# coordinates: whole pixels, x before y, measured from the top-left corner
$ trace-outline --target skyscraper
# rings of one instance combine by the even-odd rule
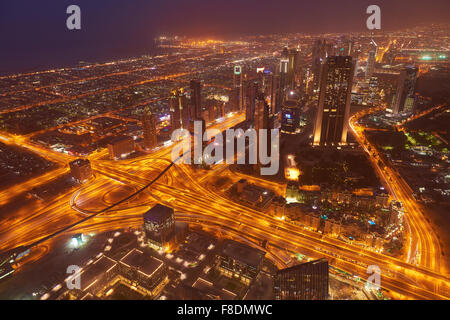
[[[290,49],[289,52],[288,56],[289,60],[288,66],[287,85],[289,89],[294,89],[296,86],[296,76],[298,72],[299,62],[299,52],[295,49]]]
[[[279,88],[280,86],[280,75],[278,74],[274,74],[272,75],[271,84],[272,86],[270,95],[271,107],[271,112],[275,114],[279,112],[281,107],[281,100],[282,96],[281,96]]]
[[[368,80],[372,75],[374,71],[376,58],[377,54],[378,48],[377,44],[372,39],[370,44],[370,48],[368,54],[367,66],[365,75]]]
[[[157,144],[156,124],[156,120],[154,114],[152,114],[150,110],[147,106],[143,112],[142,119],[143,136],[144,140],[144,146],[146,149],[150,149],[154,148]]]
[[[293,134],[296,133],[299,127],[300,113],[300,98],[297,92],[291,90],[287,95],[287,96],[283,105],[281,109],[281,132],[289,134]]]
[[[301,264],[288,268],[280,270],[276,274],[274,282],[274,292],[276,300],[327,300],[328,298],[329,277],[328,262],[325,258],[318,260]]]
[[[269,126],[269,121],[270,109],[264,98],[264,95],[260,92],[258,92],[256,97],[255,100],[254,120],[254,127],[257,132],[259,132],[259,129],[270,129]]]
[[[193,109],[191,114],[190,115],[193,119],[200,118],[202,115],[201,94],[201,84],[200,80],[191,80],[190,82],[191,98],[190,102],[191,106]]]
[[[244,91],[243,78],[242,67],[238,65],[235,65],[233,71],[233,90],[234,90],[233,94],[234,98],[234,110],[238,111],[242,111],[244,104],[245,97],[244,96]]]
[[[312,85],[313,90],[318,90],[319,87],[320,77],[322,65],[326,58],[326,44],[324,39],[323,41],[319,39],[319,41],[318,39],[313,47],[312,56],[312,66],[311,68],[313,76],[313,87]]]
[[[392,112],[396,115],[400,113],[408,112],[412,112],[414,107],[415,99],[414,95],[415,91],[418,69],[415,67],[412,66],[405,68],[401,71],[399,76],[398,81],[396,92],[393,98],[392,107]]]
[[[289,52],[287,47],[285,47],[282,52],[280,60],[280,69],[279,67],[280,75],[280,90],[283,92],[287,83],[287,79],[289,68]]]
[[[186,126],[183,122],[183,110],[186,109],[186,98],[183,87],[178,89],[171,90],[170,99],[170,121],[172,130],[183,128]]]
[[[335,56],[327,58],[327,63],[324,64],[321,76],[319,97],[316,121],[314,132],[314,145],[326,145],[345,144],[347,139],[348,121],[350,109],[350,103],[352,83],[354,71],[354,65],[350,56]]]
[[[258,83],[254,81],[251,81],[247,83],[245,90],[245,111],[246,121],[252,122],[254,121],[255,109],[255,104],[258,91]]]

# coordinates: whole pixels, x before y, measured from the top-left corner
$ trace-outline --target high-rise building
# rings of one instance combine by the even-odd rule
[[[366,99],[367,104],[369,105],[373,105],[377,103],[378,101],[378,79],[376,76],[372,76],[369,80],[368,85],[368,93]]]
[[[280,270],[277,273],[274,280],[274,291],[276,300],[328,300],[329,284],[329,277],[328,262],[325,258],[319,260],[313,261],[301,264],[288,268]]]
[[[172,130],[174,130],[186,127],[186,124],[183,123],[183,115],[186,111],[186,97],[183,87],[178,89],[172,89],[170,96],[170,121]]]
[[[287,47],[285,47],[282,52],[281,54],[280,63],[279,74],[280,72],[280,88],[281,92],[284,92],[284,90],[287,84],[287,80],[289,68],[289,52]]]
[[[82,183],[86,181],[92,176],[92,172],[90,162],[88,159],[77,159],[69,163],[70,168],[72,176],[77,182]]]
[[[288,92],[284,103],[281,109],[281,132],[284,133],[292,134],[296,133],[299,127],[300,117],[300,100],[297,92],[293,91]]]
[[[270,107],[269,106],[266,102],[263,94],[259,92],[256,97],[255,102],[254,122],[254,127],[257,132],[259,132],[259,129],[270,129],[269,126]]]
[[[258,91],[258,83],[254,81],[251,81],[246,84],[245,95],[245,111],[246,121],[250,122],[251,124],[254,120],[255,110],[255,104]]]
[[[149,210],[143,215],[144,221],[144,229],[145,235],[149,245],[154,248],[162,248],[170,242],[175,236],[175,228],[174,211],[172,208],[159,204],[157,204]]]
[[[272,86],[270,95],[271,107],[271,112],[275,114],[276,114],[280,111],[281,107],[281,101],[282,97],[280,91],[280,75],[278,74],[274,74],[272,75],[271,84]]]
[[[368,53],[367,66],[365,75],[368,80],[371,76],[372,77],[374,71],[378,48],[377,44],[372,39],[370,44],[370,48]]]
[[[327,62],[324,64],[321,76],[318,106],[314,132],[314,145],[328,145],[345,144],[347,139],[348,123],[350,108],[351,93],[354,68],[351,56],[334,56],[327,58]]]
[[[288,66],[287,85],[289,89],[295,89],[296,85],[296,77],[298,72],[299,64],[299,52],[295,49],[290,49],[288,55],[288,57],[289,61]]]
[[[144,146],[146,149],[150,149],[154,148],[157,144],[156,122],[155,115],[151,113],[150,109],[147,107],[144,111],[142,115],[142,126],[143,130]]]
[[[242,111],[244,107],[244,99],[245,101],[244,92],[243,76],[242,67],[239,65],[235,65],[233,71],[233,86],[234,106],[233,106],[235,111]]]
[[[400,73],[397,86],[396,92],[393,98],[392,107],[392,112],[396,115],[400,113],[405,113],[412,112],[414,108],[415,100],[415,92],[416,82],[418,71],[416,67],[411,66],[403,69]]]
[[[312,89],[314,90],[318,90],[319,88],[320,77],[322,66],[322,65],[325,61],[327,53],[326,50],[326,44],[324,39],[323,41],[319,39],[319,41],[318,39],[313,47],[312,54],[312,65],[311,69],[313,76],[313,84]]]
[[[193,109],[191,115],[191,119],[200,118],[202,114],[201,93],[201,84],[200,80],[192,80],[190,81],[191,99],[190,104]]]

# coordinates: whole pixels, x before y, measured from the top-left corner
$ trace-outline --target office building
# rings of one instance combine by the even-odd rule
[[[191,114],[190,112],[191,119],[201,118],[202,114],[201,93],[201,84],[200,80],[191,80],[190,83],[190,90],[191,90],[190,94],[191,96],[190,101],[190,105],[192,109]]]
[[[170,99],[170,122],[172,131],[178,129],[186,127],[186,123],[183,123],[183,121],[186,122],[186,116],[189,112],[187,108],[186,97],[185,93],[183,88],[180,88],[171,90]]]
[[[290,89],[295,89],[296,87],[296,78],[298,73],[299,65],[299,52],[295,49],[290,49],[288,55],[288,59],[289,61],[288,65],[287,86]]]
[[[92,176],[92,172],[90,162],[88,159],[77,159],[69,163],[70,168],[72,176],[78,183],[82,183],[86,181]]]
[[[143,138],[144,140],[144,148],[149,149],[156,147],[157,143],[156,122],[155,115],[151,113],[150,109],[147,107],[144,111],[142,117]]]
[[[300,98],[297,92],[292,90],[287,93],[285,101],[281,109],[281,132],[284,133],[293,134],[297,132],[299,128],[300,116]]]
[[[245,91],[245,118],[247,122],[253,123],[254,120],[255,110],[256,97],[259,91],[258,88],[258,83],[255,81],[251,81],[247,83]]]
[[[326,57],[326,45],[325,40],[319,40],[321,39],[317,40],[313,47],[312,54],[312,65],[311,69],[313,77],[313,81],[312,88],[315,92],[319,89],[320,77],[322,66],[322,65],[325,61]]]
[[[274,292],[276,300],[328,300],[329,284],[329,277],[328,262],[325,258],[319,260],[313,261],[301,264],[288,268],[280,270],[277,273],[274,280]]]
[[[280,82],[279,91],[282,95],[287,85],[287,80],[289,68],[289,52],[287,47],[285,47],[281,53],[280,64],[279,72],[280,76]]]
[[[244,107],[244,99],[245,101],[244,91],[243,76],[242,67],[238,65],[235,65],[233,71],[233,109],[236,111],[242,111]]]
[[[314,145],[332,145],[345,144],[347,140],[348,123],[350,108],[351,93],[354,68],[351,56],[334,56],[328,58],[326,63],[324,64],[321,76],[318,107],[314,132]]]
[[[415,103],[415,90],[418,71],[418,68],[412,66],[403,69],[400,73],[398,80],[396,92],[393,98],[392,107],[392,112],[396,115],[400,113],[408,113],[413,111]]]
[[[175,235],[175,230],[174,211],[173,209],[160,204],[157,204],[149,210],[143,215],[144,221],[144,230],[147,241],[150,247],[157,249],[160,249],[168,245]]]
[[[260,272],[265,254],[265,252],[242,243],[227,239],[224,242],[221,250],[218,255],[218,262],[217,269],[224,275],[230,278],[234,278],[239,279],[243,284],[248,284],[256,278]]]
[[[366,79],[370,79],[370,77],[372,77],[375,67],[376,58],[378,53],[378,46],[373,39],[372,39],[369,45],[370,46],[368,54],[367,62],[367,66],[365,75]]]
[[[278,74],[273,74],[271,77],[271,81],[270,100],[271,112],[275,114],[276,114],[280,111],[281,107],[281,100],[282,96],[280,94],[280,89],[279,91],[280,85],[280,75]]]

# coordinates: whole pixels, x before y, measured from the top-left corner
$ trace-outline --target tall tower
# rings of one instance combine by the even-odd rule
[[[187,124],[183,124],[183,111],[186,112],[186,96],[182,87],[178,89],[172,89],[170,97],[170,118],[172,130],[180,129],[181,128],[185,128]]]
[[[326,145],[345,144],[347,139],[348,121],[350,109],[350,103],[352,83],[354,71],[354,65],[350,56],[333,56],[327,58],[327,62],[324,64],[321,77],[319,98],[317,114],[314,132],[314,145]]]
[[[243,78],[242,67],[238,65],[234,65],[233,80],[234,98],[235,96],[234,102],[235,106],[234,107],[236,111],[242,111],[242,110],[244,106],[244,95]]]
[[[274,74],[272,75],[271,84],[272,85],[271,92],[271,112],[273,113],[277,113],[280,111],[281,105],[281,100],[282,96],[280,93],[280,75],[278,74]]]
[[[367,67],[365,77],[366,75],[366,79],[370,79],[374,71],[376,58],[377,56],[378,49],[378,45],[375,43],[373,39],[372,39],[370,43],[370,48],[368,54]]]
[[[285,47],[281,55],[280,62],[280,70],[279,68],[280,74],[280,88],[283,92],[287,83],[287,77],[289,69],[289,52],[287,47]]]
[[[313,90],[318,90],[319,86],[321,70],[323,64],[326,58],[326,45],[325,41],[323,41],[319,39],[320,40],[317,40],[313,48],[312,55],[312,66],[311,68],[313,76]]]
[[[254,123],[254,127],[257,133],[259,129],[269,129],[269,121],[270,109],[264,98],[264,95],[260,92],[258,92],[256,97],[255,98]]]
[[[142,116],[143,137],[144,139],[144,146],[146,149],[150,149],[154,148],[157,144],[156,124],[156,120],[154,115],[153,115],[148,107],[146,107]]]
[[[418,71],[416,67],[411,66],[403,69],[400,73],[398,80],[397,89],[393,99],[392,106],[392,112],[396,115],[403,112],[412,112],[414,107],[415,97],[414,97],[416,82]]]
[[[201,96],[201,84],[200,80],[191,80],[190,82],[191,98],[190,102],[191,106],[193,109],[191,114],[189,115],[195,119],[201,118],[202,113]]]
[[[296,77],[297,71],[298,73],[299,57],[299,52],[295,49],[291,49],[290,51],[289,49],[288,60],[289,60],[288,65],[287,85],[289,89],[293,89],[296,87],[295,83]]]
[[[255,106],[256,98],[258,90],[258,83],[254,81],[250,81],[246,86],[245,105],[245,113],[246,121],[252,122],[254,121],[255,111]]]

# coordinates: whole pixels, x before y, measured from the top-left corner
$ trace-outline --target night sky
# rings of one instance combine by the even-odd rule
[[[183,34],[191,36],[220,38],[235,37],[242,34],[261,34],[287,32],[309,32],[313,33],[359,31],[365,30],[366,9],[369,4],[378,4],[382,11],[382,30],[392,30],[419,24],[450,21],[450,0],[390,0],[386,1],[346,0],[316,0],[312,1],[294,0],[118,0],[0,0],[0,74],[62,66],[72,65],[80,60],[95,61],[115,58],[141,55],[152,51],[154,36],[162,34]],[[66,27],[66,8],[73,3],[81,7],[82,31],[69,31]]]

